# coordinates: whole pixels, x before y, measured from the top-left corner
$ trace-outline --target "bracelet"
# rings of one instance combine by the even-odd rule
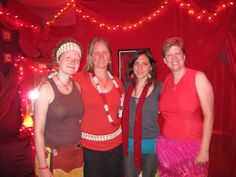
[[[39,167],[39,170],[43,170],[48,168],[48,165],[47,165],[43,167]]]

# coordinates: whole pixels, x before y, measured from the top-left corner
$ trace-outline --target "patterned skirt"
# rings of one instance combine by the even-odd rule
[[[203,163],[205,164],[199,165],[195,164],[195,158],[200,148],[200,141],[198,140],[184,141],[167,139],[162,136],[157,137],[156,149],[158,161],[158,168],[160,175],[160,177],[207,177],[208,169],[208,163]]]
[[[61,148],[57,148],[51,149],[53,148],[47,147],[45,149],[45,153],[46,159],[48,166],[53,173],[53,177],[83,177],[83,151],[82,147],[78,147],[73,146],[69,147]],[[38,158],[36,156],[35,161],[35,176],[40,177],[39,172]]]

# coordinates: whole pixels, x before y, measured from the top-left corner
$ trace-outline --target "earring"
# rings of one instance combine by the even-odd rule
[[[166,59],[163,59],[165,65],[166,63],[167,65]]]
[[[151,80],[151,76],[152,77],[150,73],[148,75],[149,80],[150,78]]]

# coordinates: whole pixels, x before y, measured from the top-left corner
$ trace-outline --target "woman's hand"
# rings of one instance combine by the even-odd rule
[[[200,150],[197,155],[195,159],[195,163],[198,165],[201,165],[208,162],[209,160],[209,151],[204,150]]]

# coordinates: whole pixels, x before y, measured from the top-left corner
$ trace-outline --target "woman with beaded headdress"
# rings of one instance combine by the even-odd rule
[[[123,90],[124,90],[121,81],[116,77],[112,76],[109,70],[111,62],[111,50],[108,41],[102,38],[95,38],[89,45],[87,56],[87,62],[85,66],[85,72],[79,73],[78,80],[81,86],[81,91],[83,102],[84,102],[85,112],[83,116],[81,124],[82,138],[82,145],[84,149],[84,173],[85,177],[122,177],[122,149],[121,145],[122,141],[121,130],[121,124]]]
[[[74,75],[78,71],[80,64],[82,53],[81,47],[78,42],[71,39],[64,40],[58,44],[54,51],[54,56],[59,69],[39,86],[39,97],[35,103],[35,145],[37,154],[36,163],[36,175],[42,177],[59,177],[72,176],[83,177],[83,153],[80,144],[81,133],[80,128],[80,120],[83,114],[84,109],[80,93],[81,90],[79,84],[71,79],[71,75]]]

